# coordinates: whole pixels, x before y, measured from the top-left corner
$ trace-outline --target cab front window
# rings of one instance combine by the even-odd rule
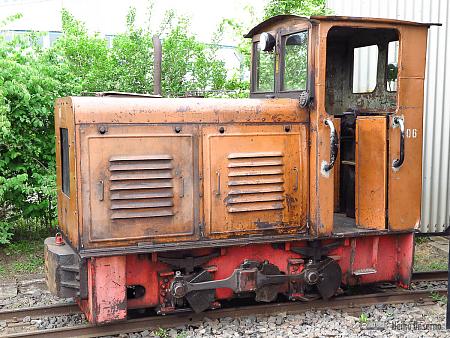
[[[274,70],[275,60],[274,51],[266,52],[261,49],[260,43],[256,42],[255,45],[256,67],[256,92],[274,92],[274,82],[275,74]]]
[[[297,91],[306,90],[308,69],[308,31],[303,31],[286,36],[284,40],[284,70],[282,86],[282,91]]]

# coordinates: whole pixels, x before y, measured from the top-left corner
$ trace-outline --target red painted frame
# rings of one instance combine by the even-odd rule
[[[170,281],[174,273],[171,267],[158,261],[157,253],[91,258],[88,262],[88,299],[80,301],[80,306],[92,323],[102,323],[125,319],[127,314],[127,309],[156,307],[162,304],[170,286]],[[342,270],[342,285],[358,285],[384,281],[397,282],[400,286],[409,287],[412,271],[414,240],[413,233],[385,235],[322,240],[324,244],[340,241],[341,245],[332,251],[329,255],[339,262]],[[287,242],[278,248],[268,243],[243,246],[235,246],[220,249],[220,256],[211,259],[203,266],[213,272],[213,279],[223,279],[229,277],[238,266],[245,260],[267,261],[278,266],[283,273],[292,273],[292,262],[298,262],[302,256],[291,251],[291,247],[301,247],[307,245],[306,241]],[[145,293],[142,297],[126,300],[126,286],[139,285],[145,287]],[[216,289],[216,300],[230,299],[234,294],[230,289]],[[191,254],[197,256],[207,255],[217,248],[191,250]],[[358,276],[353,273],[357,270],[369,268],[376,269],[376,273]],[[289,263],[291,263],[291,268],[289,272]],[[287,287],[283,291],[287,291]]]

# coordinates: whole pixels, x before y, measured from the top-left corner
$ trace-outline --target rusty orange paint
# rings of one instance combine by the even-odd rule
[[[362,228],[375,229],[386,229],[386,196],[387,172],[386,168],[387,158],[387,152],[386,117],[363,117],[358,117],[356,121],[356,162],[355,175],[355,205],[356,225]]]
[[[302,107],[303,92],[277,90],[271,95],[251,91],[252,99],[149,98],[132,96],[72,97],[57,100],[55,107],[58,201],[58,221],[66,240],[87,263],[88,297],[78,301],[91,322],[102,323],[126,318],[128,308],[174,308],[167,296],[168,289],[178,267],[163,263],[166,254],[181,259],[208,256],[196,269],[208,270],[214,279],[227,278],[245,259],[275,263],[283,272],[289,273],[293,262],[300,266],[307,258],[291,250],[317,238],[321,244],[341,243],[328,255],[339,262],[343,273],[342,284],[351,285],[394,280],[404,287],[410,284],[413,252],[413,230],[420,220],[423,101],[423,89],[428,25],[387,19],[279,16],[268,20],[255,27],[248,35],[256,45],[263,31],[277,35],[276,76],[282,76],[284,69],[283,42],[287,34],[308,30],[308,93],[312,97],[311,104]],[[353,48],[377,44],[379,51],[377,82],[374,92],[360,95],[351,89],[353,60]],[[398,93],[386,91],[388,42],[399,41]],[[67,128],[69,137],[69,168],[70,194],[62,193],[62,165],[60,128]],[[406,127],[405,160],[400,169],[392,168],[393,160],[399,158],[400,133],[393,123],[393,118],[403,118]],[[324,170],[331,159],[334,147],[341,150],[344,144],[336,145],[332,124],[340,137],[343,133],[351,145],[344,155],[339,153],[333,170]],[[141,297],[127,299],[127,288],[138,285],[147,289]],[[227,299],[233,295],[231,289],[217,289],[216,299]],[[340,207],[347,199],[355,205],[344,212]],[[275,89],[283,81],[274,77]],[[253,54],[252,73],[256,72]],[[364,35],[354,32],[363,29]]]
[[[306,227],[307,210],[307,189],[306,126],[299,124],[294,124],[287,126],[227,126],[223,133],[216,127],[203,128],[204,182],[205,210],[206,229],[209,235],[220,237],[228,236],[238,233],[247,233],[268,231],[285,232],[304,232]]]
[[[321,169],[330,156],[330,128],[323,122],[328,118],[339,128],[340,119],[327,112],[327,42],[331,30],[338,27],[396,30],[400,38],[397,109],[384,111],[385,116],[390,115],[387,132],[389,141],[384,172],[378,162],[376,172],[361,165],[367,153],[359,151],[359,182],[375,180],[376,189],[386,186],[377,195],[373,216],[360,214],[356,223],[363,227],[384,230],[382,210],[388,210],[388,230],[412,230],[420,221],[421,158],[423,87],[426,49],[427,25],[383,19],[332,17],[297,18],[290,16],[263,23],[252,30],[252,40],[256,43],[261,32],[267,30],[276,33],[289,26],[294,30],[309,29],[309,73],[313,86],[314,105],[302,109],[296,98],[219,99],[116,97],[75,97],[59,99],[54,107],[57,141],[58,187],[61,187],[59,128],[68,128],[71,142],[70,155],[71,194],[66,197],[58,188],[58,217],[60,226],[70,243],[81,250],[165,243],[232,238],[248,235],[276,236],[284,234],[306,235],[313,238],[332,236],[339,224],[335,224],[334,212],[339,201],[339,155],[335,169],[325,174]],[[404,117],[407,129],[415,130],[415,138],[406,138],[406,159],[401,169],[396,171],[390,165],[398,155],[399,131],[392,127],[392,115]],[[364,198],[365,193],[358,192],[359,211],[371,209],[371,202]],[[270,191],[264,196],[258,194],[258,188],[268,188],[283,191]],[[378,139],[385,137],[380,126]],[[360,134],[358,139],[367,140],[367,135]],[[359,185],[369,192],[372,186]],[[249,185],[259,187],[254,191],[248,190]],[[250,167],[235,166],[242,162]]]

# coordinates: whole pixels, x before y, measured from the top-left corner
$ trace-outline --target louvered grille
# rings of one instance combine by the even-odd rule
[[[123,219],[146,218],[174,216],[173,208],[174,204],[173,197],[173,158],[169,155],[163,154],[161,155],[139,156],[115,156],[110,159],[110,185],[111,219]]]
[[[228,157],[228,185],[229,189],[228,196],[226,200],[228,212],[232,213],[271,210],[279,210],[284,208],[283,201],[284,185],[283,174],[283,153],[279,152],[256,152],[254,153],[231,153]]]

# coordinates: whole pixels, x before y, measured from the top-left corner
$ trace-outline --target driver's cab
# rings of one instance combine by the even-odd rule
[[[421,200],[423,92],[428,24],[385,19],[322,16],[307,18],[290,15],[272,17],[255,27],[245,36],[252,39],[251,98],[291,98],[299,100],[299,108],[309,111],[309,172],[310,180],[309,220],[310,232],[318,236],[368,232],[410,231],[419,225]]]

